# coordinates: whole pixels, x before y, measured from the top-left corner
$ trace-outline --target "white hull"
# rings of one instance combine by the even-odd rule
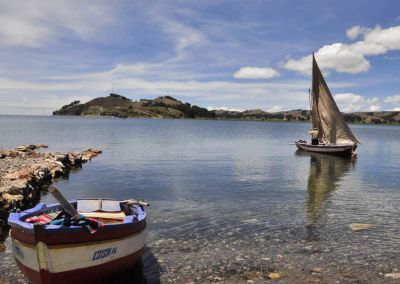
[[[323,144],[313,145],[308,143],[300,142],[295,142],[296,146],[301,150],[318,153],[336,155],[351,155],[357,146],[353,144]]]
[[[23,265],[32,270],[39,272],[42,268],[52,273],[56,273],[76,270],[82,268],[86,268],[103,264],[134,254],[144,248],[146,236],[146,229],[139,233],[128,237],[114,240],[75,245],[54,245],[48,246],[44,243],[40,242],[35,246],[13,239],[12,244],[15,258]]]

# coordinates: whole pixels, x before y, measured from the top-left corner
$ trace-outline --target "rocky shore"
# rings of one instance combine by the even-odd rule
[[[81,152],[70,152],[66,153],[58,152],[38,152],[38,148],[47,148],[47,145],[41,144],[20,145],[12,150],[0,150],[0,226],[4,225],[9,211],[28,208],[34,205],[39,199],[41,190],[46,188],[52,182],[54,178],[68,174],[69,170],[74,167],[79,166],[101,153],[101,150],[95,149],[88,149]]]

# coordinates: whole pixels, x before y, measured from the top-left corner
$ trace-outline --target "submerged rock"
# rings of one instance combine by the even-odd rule
[[[388,273],[384,275],[386,279],[387,278],[396,279],[400,279],[400,272],[395,272],[391,273]]]
[[[322,271],[323,270],[319,267],[315,267],[311,269],[311,273],[321,273]]]
[[[84,151],[83,151],[81,156],[81,160],[84,162],[91,160],[91,159],[101,153],[102,151],[98,149],[88,149]]]
[[[351,229],[351,230],[356,232],[357,231],[367,230],[368,229],[375,228],[375,225],[371,224],[357,223],[353,223],[349,225]]]
[[[282,278],[282,275],[279,273],[274,272],[270,272],[268,275],[268,278],[271,279],[278,279]]]
[[[21,145],[15,148],[14,149],[14,150],[24,152],[28,151],[32,151],[39,148],[48,148],[48,146],[44,144],[23,144],[25,145]]]

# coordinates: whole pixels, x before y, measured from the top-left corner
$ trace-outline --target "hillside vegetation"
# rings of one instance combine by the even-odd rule
[[[188,103],[184,103],[170,96],[162,96],[152,100],[142,99],[138,101],[134,101],[118,94],[111,93],[108,97],[100,97],[83,104],[78,101],[75,101],[53,112],[53,115],[103,116],[109,116],[123,118],[176,118],[219,119],[252,120],[301,121],[309,121],[311,113],[307,110],[295,110],[270,113],[258,109],[242,111],[211,110]],[[343,113],[345,120],[350,123],[381,124],[400,124],[400,111],[383,111],[381,112],[365,112]]]
[[[215,118],[215,113],[206,109],[187,103],[183,103],[170,96],[165,96],[159,97],[153,100],[142,99],[138,101],[133,101],[123,96],[111,93],[108,97],[100,97],[92,100],[84,104],[80,104],[80,101],[75,101],[70,104],[64,106],[60,109],[53,112],[53,115],[69,115],[92,116],[110,116],[124,118],[132,117],[137,118]]]

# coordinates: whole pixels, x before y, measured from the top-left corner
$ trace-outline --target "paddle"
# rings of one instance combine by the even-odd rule
[[[50,186],[49,186],[48,190],[53,196],[60,204],[63,209],[70,215],[72,219],[78,219],[80,218],[80,214],[78,212],[65,198],[60,192],[57,188],[52,185]]]

